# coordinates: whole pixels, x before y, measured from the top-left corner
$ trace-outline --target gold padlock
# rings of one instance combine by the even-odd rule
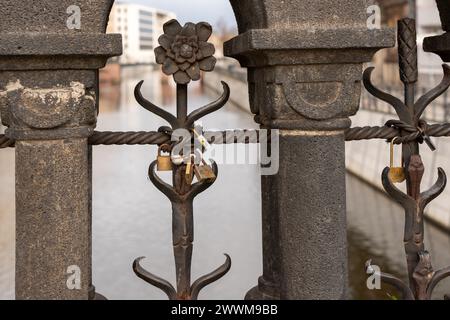
[[[389,179],[394,183],[400,183],[406,180],[405,169],[402,167],[394,167],[394,143],[396,138],[394,138],[390,143],[390,160]]]
[[[166,144],[162,144],[158,149],[157,164],[157,171],[172,171],[172,162],[170,154],[166,155],[162,155],[162,152],[170,152],[170,146]]]
[[[206,164],[206,163],[203,159],[201,165],[195,165],[194,168],[194,172],[196,177],[198,181],[204,181],[210,183],[216,180],[216,176],[214,172],[210,166]]]

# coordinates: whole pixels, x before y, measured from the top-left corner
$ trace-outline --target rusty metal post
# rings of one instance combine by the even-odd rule
[[[225,44],[225,55],[238,59],[243,66],[248,68],[250,100],[256,121],[264,128],[279,129],[280,135],[279,171],[277,175],[262,177],[264,270],[258,286],[248,293],[247,299],[347,299],[347,261],[344,130],[350,126],[349,117],[357,112],[359,105],[363,63],[370,61],[377,49],[394,46],[394,34],[392,30],[372,29],[371,18],[367,12],[371,1],[361,0],[288,1],[268,0],[250,1],[230,0],[236,15],[240,35]]]
[[[91,149],[88,145],[88,137],[92,134],[96,123],[98,87],[98,69],[104,66],[108,57],[121,54],[121,35],[105,35],[109,13],[114,0],[98,0],[62,1],[4,0],[0,3],[0,100],[2,121],[8,128],[5,134],[16,142],[16,299],[87,299],[95,297],[91,279]]]

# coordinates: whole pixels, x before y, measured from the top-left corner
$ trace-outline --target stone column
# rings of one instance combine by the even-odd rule
[[[251,104],[256,120],[264,128],[278,129],[280,134],[279,171],[277,175],[262,177],[264,270],[258,286],[247,293],[247,299],[347,299],[347,248],[345,180],[345,141],[344,132],[351,124],[349,117],[356,113],[359,107],[363,63],[370,61],[372,56],[378,49],[393,46],[395,42],[393,30],[368,29],[367,22],[370,17],[367,13],[370,1],[362,0],[295,0],[290,1],[268,0],[230,0],[236,15],[240,35],[225,44],[225,55],[239,59],[242,66],[247,67]]]
[[[0,6],[0,101],[2,122],[8,127],[6,135],[16,141],[16,299],[92,299],[95,295],[91,277],[91,150],[87,139],[93,132],[98,111],[98,69],[104,66],[108,57],[121,54],[121,36],[104,34],[113,0],[56,0],[1,0]]]

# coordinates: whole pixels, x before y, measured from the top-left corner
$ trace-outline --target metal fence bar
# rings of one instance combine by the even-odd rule
[[[137,132],[112,132],[108,131],[104,132],[96,131],[89,139],[89,144],[94,146],[103,145],[160,145],[170,142],[170,135],[166,133],[156,132],[147,132],[143,131]],[[400,129],[384,126],[365,126],[363,127],[354,127],[345,131],[345,137],[346,141],[353,141],[377,139],[383,139],[390,140],[396,137],[400,136]],[[233,135],[226,136],[231,131],[206,131],[205,136],[214,136],[222,135],[223,139],[212,139],[208,142],[212,144],[248,144],[259,143],[259,130],[243,129],[241,130],[232,130]],[[446,123],[444,124],[437,124],[429,125],[426,134],[431,137],[450,137],[450,124]],[[4,134],[0,134],[0,148],[14,147],[15,141],[6,137]],[[405,142],[413,141],[417,139],[417,133],[412,133],[408,136],[402,137]],[[248,135],[249,132],[257,132],[257,135]]]

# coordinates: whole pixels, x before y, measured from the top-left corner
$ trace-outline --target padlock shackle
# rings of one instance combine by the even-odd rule
[[[399,137],[395,137],[391,140],[390,145],[390,168],[393,168],[394,166],[394,148],[395,140]]]
[[[171,153],[171,146],[168,144],[163,144],[159,146],[158,149],[158,155],[162,156],[161,155],[162,151],[166,152],[167,153]],[[167,150],[168,151],[163,150],[165,147]]]

